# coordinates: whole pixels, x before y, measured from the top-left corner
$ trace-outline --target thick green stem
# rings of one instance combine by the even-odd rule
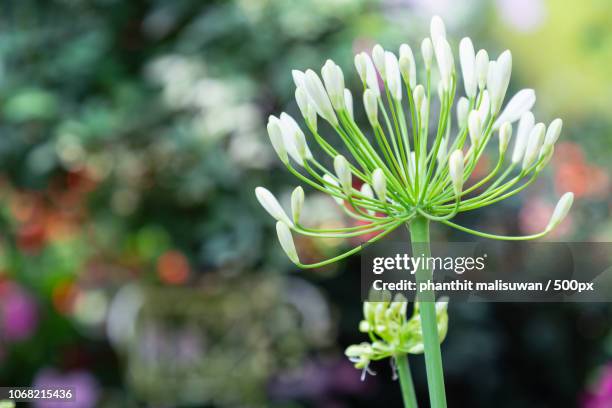
[[[411,374],[408,362],[407,354],[402,354],[395,357],[397,369],[399,377],[403,400],[405,407],[411,408],[415,408],[418,406],[415,392]]]
[[[440,345],[438,334],[437,322],[435,304],[435,294],[431,291],[426,291],[418,294],[420,316],[422,325],[426,370],[429,392],[431,408],[447,408]],[[429,220],[421,216],[417,216],[408,225],[410,232],[414,257],[418,257],[422,256],[426,258],[430,256],[429,231]],[[416,273],[417,282],[425,281],[432,278],[432,272],[425,267],[421,267]]]

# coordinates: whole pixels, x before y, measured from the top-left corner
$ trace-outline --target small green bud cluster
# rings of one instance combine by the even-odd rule
[[[364,318],[359,325],[360,332],[368,334],[371,341],[349,346],[344,353],[354,364],[356,368],[364,370],[363,374],[370,372],[369,367],[370,362],[405,354],[420,354],[424,351],[422,327],[419,312],[419,302],[415,302],[412,316],[407,319],[407,309],[408,303],[404,295],[398,294],[392,299],[390,292],[382,292],[380,298],[375,301],[365,301],[363,307]],[[439,339],[441,343],[446,336],[448,326],[447,299],[442,299],[436,303],[436,316]]]

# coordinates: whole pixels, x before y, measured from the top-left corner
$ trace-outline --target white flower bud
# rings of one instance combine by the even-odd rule
[[[445,38],[438,38],[438,40],[434,41],[434,50],[440,74],[441,80],[446,91],[450,90],[450,86],[452,73],[454,69],[454,62],[451,49],[449,44]]]
[[[562,121],[559,117],[551,122],[546,133],[545,140],[545,145],[554,145],[558,139],[562,128]]]
[[[425,121],[427,118],[428,101],[429,100],[425,97],[424,97],[419,110],[421,126],[421,128],[425,128]]]
[[[574,194],[571,192],[566,192],[561,198],[558,202],[554,210],[546,229],[548,231],[550,231],[561,223],[567,215],[573,203],[574,198]]]
[[[354,121],[353,103],[353,99],[352,94],[349,89],[345,89],[344,92],[344,101],[347,112],[352,121],[353,119]]]
[[[491,111],[490,107],[491,109],[489,94],[487,90],[484,90],[482,94],[482,99],[480,102],[480,106],[478,107],[478,111],[481,117],[481,121],[484,123],[487,119],[488,118]]]
[[[489,59],[487,51],[481,48],[476,55],[475,65],[477,81],[478,81],[478,86],[481,91],[485,88],[487,81],[488,72],[489,66]]]
[[[437,153],[437,157],[438,165],[441,166],[445,159],[447,154],[448,144],[448,137],[443,137],[440,143],[440,145]]]
[[[382,202],[386,201],[387,191],[386,178],[382,169],[378,168],[372,172],[372,186],[378,197]]]
[[[372,90],[377,97],[380,96],[380,89],[378,77],[372,60],[369,55],[362,51],[361,55],[361,59],[362,63],[365,67],[365,77],[361,77],[367,87]]]
[[[442,103],[444,97],[445,91],[443,81],[439,81],[438,84],[437,88],[437,92],[440,103]]]
[[[495,130],[505,122],[514,122],[520,118],[522,114],[530,110],[535,103],[536,99],[535,93],[533,89],[523,89],[516,93],[506,105],[506,106],[493,125]]]
[[[413,93],[413,98],[416,109],[420,112],[421,108],[422,105],[425,98],[425,90],[423,86],[424,85],[419,84],[414,88]]]
[[[366,60],[364,56],[364,55],[368,55],[362,52],[355,55],[354,60],[355,67],[362,82],[365,86],[367,79],[367,64]]]
[[[323,175],[323,180],[327,182],[327,183],[336,187],[340,187],[337,181],[332,177],[328,174]],[[342,205],[343,205],[343,199],[332,194],[332,198],[336,201],[337,204]],[[331,191],[336,191],[327,186],[325,186],[325,188]]]
[[[365,320],[363,320],[359,322],[358,328],[359,332],[363,333],[367,333],[372,330],[373,330],[372,326]]]
[[[554,145],[547,145],[545,143],[540,151],[539,158],[539,162],[535,169],[536,173],[538,173],[542,171],[549,162],[551,159],[554,153]]]
[[[293,191],[291,197],[291,205],[293,221],[298,225],[299,221],[305,198],[304,190],[301,186],[297,186]]]
[[[423,58],[424,64],[428,72],[431,68],[431,66],[433,58],[433,45],[430,39],[426,38],[422,41],[421,46],[421,51]]]
[[[512,57],[510,51],[506,50],[498,57],[497,61],[493,64],[487,79],[487,86],[489,90],[491,101],[491,109],[494,113],[498,112],[503,102],[510,80],[512,65]]]
[[[371,125],[374,126],[378,124],[378,102],[377,97],[374,92],[370,89],[365,89],[363,96],[363,101],[366,114]]]
[[[368,356],[372,354],[372,349],[370,344],[366,343],[362,343],[358,345],[352,345],[348,347],[345,351],[345,355],[350,358],[360,358],[363,356]]]
[[[456,109],[457,113],[457,121],[460,129],[464,128],[466,126],[467,122],[468,113],[469,107],[469,102],[467,98],[463,97],[462,97],[458,100]]]
[[[352,176],[349,164],[345,157],[341,155],[337,155],[334,160],[334,169],[337,177],[343,190],[347,195],[350,194],[352,186]]]
[[[476,70],[475,51],[471,39],[465,36],[460,43],[460,61],[466,95],[470,98],[474,97],[476,95],[478,82],[477,83]]]
[[[271,116],[268,122],[267,127],[268,134],[272,145],[276,153],[281,161],[286,164],[288,161],[288,155],[285,146],[282,132],[279,121],[275,116]]]
[[[510,139],[512,135],[512,126],[510,122],[506,122],[499,128],[499,149],[500,155],[506,152]]]
[[[386,83],[392,98],[399,102],[402,98],[401,75],[399,69],[398,60],[394,53],[387,51],[385,54]]]
[[[295,93],[295,98],[301,113],[303,117],[307,124],[316,130],[317,128],[317,121],[316,110],[312,104],[305,90],[301,87],[297,87]]]
[[[322,68],[321,73],[325,86],[333,107],[337,110],[340,110],[344,108],[344,79],[342,71],[339,66],[329,59],[328,59]]]
[[[311,124],[310,125],[315,132],[317,131],[317,112],[315,107],[313,103],[309,103],[308,108],[308,113],[307,111],[308,118],[305,120],[307,120],[307,124]]]
[[[469,114],[468,119],[468,129],[470,138],[472,145],[476,148],[478,145],[482,136],[482,122],[480,113],[476,110],[472,110]]]
[[[542,123],[537,123],[530,132],[525,153],[523,160],[522,168],[525,170],[529,168],[534,162],[537,158],[544,139],[545,129],[545,125]]]
[[[368,183],[364,183],[361,188],[360,190],[361,194],[368,198],[373,199],[374,195],[373,191],[371,187]],[[374,215],[375,211],[373,210],[367,210],[367,211],[370,215]]]
[[[439,16],[436,15],[431,18],[430,28],[431,38],[434,44],[440,39],[446,39],[446,32],[445,25],[443,21]]]
[[[382,78],[386,81],[386,69],[385,65],[386,61],[385,56],[385,52],[381,45],[377,44],[373,47],[372,54],[372,59],[376,67]]]
[[[525,112],[521,117],[518,127],[516,140],[513,152],[512,159],[512,163],[517,164],[523,159],[525,152],[530,133],[534,126],[535,122],[534,115],[530,112]]]
[[[284,112],[280,116],[280,126],[282,130],[284,143],[288,153],[298,164],[303,165],[304,159],[311,159],[312,155],[306,143],[305,136],[296,121],[291,116]]]
[[[373,302],[367,302],[367,301],[363,303],[363,311],[364,319],[370,323],[374,323],[375,319],[375,303]]]
[[[292,236],[291,232],[288,226],[283,222],[278,221],[276,225],[276,229],[278,238],[281,246],[284,251],[290,260],[295,264],[299,264],[299,259]]]
[[[408,174],[409,178],[412,182],[416,183],[416,155],[414,151],[410,153],[408,161]]]
[[[495,78],[494,77],[497,69],[496,64],[497,66],[497,61],[495,60],[490,60],[488,65],[487,76],[487,88],[490,93],[491,89],[491,83],[493,83]]]
[[[363,183],[361,188],[360,190],[361,194],[368,198],[374,198],[374,194],[372,189],[370,185],[367,183]]]
[[[416,65],[414,57],[412,50],[408,44],[401,44],[399,51],[400,58],[399,59],[399,65],[401,73],[405,81],[409,84],[410,88],[414,88],[416,85]]]
[[[263,187],[257,187],[255,190],[256,196],[259,202],[266,211],[274,218],[278,221],[286,223],[288,225],[293,225],[291,221],[288,217],[276,198],[270,191]]]
[[[403,294],[399,293],[397,293],[394,298],[389,307],[392,311],[395,314],[404,317],[407,311],[407,307],[408,303],[406,298]]]
[[[449,162],[449,173],[452,183],[455,194],[458,195],[461,193],[463,185],[464,158],[462,150],[456,150],[450,155]]]
[[[303,87],[304,87],[304,82],[305,76],[304,72],[297,70],[292,70],[292,77],[296,88]]]
[[[327,93],[320,79],[316,73],[310,69],[306,71],[304,80],[305,88],[318,114],[327,121],[334,127],[338,125],[338,121]]]
[[[303,160],[313,158],[307,145],[304,133],[300,130],[294,132],[294,141],[297,153]]]
[[[305,119],[307,118],[308,108],[308,104],[310,103],[309,98],[305,90],[300,86],[297,86],[295,92],[295,98],[298,106],[302,115]]]

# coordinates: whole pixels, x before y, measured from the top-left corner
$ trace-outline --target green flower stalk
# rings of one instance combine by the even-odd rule
[[[326,61],[319,76],[312,70],[292,72],[296,88],[295,97],[308,131],[308,137],[291,115],[270,116],[267,128],[273,148],[287,169],[303,183],[332,197],[349,217],[361,222],[359,226],[330,229],[313,229],[300,223],[300,214],[305,198],[303,188],[297,187],[291,196],[291,220],[272,193],[260,186],[256,190],[257,198],[267,212],[276,219],[279,242],[292,262],[302,268],[315,268],[327,265],[359,252],[362,247],[358,246],[330,259],[308,264],[301,263],[293,241],[292,232],[316,238],[346,238],[376,233],[369,243],[380,240],[402,225],[409,227],[414,252],[429,254],[429,223],[434,221],[480,237],[504,240],[526,240],[540,238],[554,229],[564,218],[572,205],[573,195],[570,191],[561,197],[546,228],[537,234],[522,236],[503,236],[467,228],[452,221],[457,214],[494,204],[520,192],[532,184],[552,157],[563,123],[557,118],[547,126],[536,122],[531,110],[536,98],[533,89],[521,89],[503,106],[511,75],[512,57],[508,49],[492,60],[485,50],[475,51],[471,40],[466,37],[459,42],[459,63],[465,96],[456,97],[459,79],[451,46],[447,40],[444,22],[437,16],[432,19],[430,37],[423,40],[420,47],[424,69],[418,70],[414,53],[409,45],[401,44],[398,56],[376,44],[371,55],[361,52],[355,56],[355,67],[363,86],[363,106],[370,126],[365,130],[354,121],[352,92],[345,88],[342,69],[330,59]],[[441,332],[440,319],[447,320],[445,306],[443,315],[437,312],[434,293],[420,293],[415,309],[418,313],[418,324],[406,319],[402,300],[377,302],[392,316],[373,320],[368,305],[363,326],[373,342],[349,348],[347,354],[359,368],[366,369],[370,361],[390,357],[396,362],[407,406],[416,406],[405,355],[424,350],[431,407],[446,407],[440,348]],[[498,161],[485,176],[477,181],[471,177],[481,157],[491,146]],[[419,270],[417,280],[430,279],[431,271]],[[307,144],[318,144],[316,158]],[[507,151],[514,133],[513,152]],[[517,131],[513,132],[513,124],[518,121]],[[415,338],[423,342],[416,348]]]

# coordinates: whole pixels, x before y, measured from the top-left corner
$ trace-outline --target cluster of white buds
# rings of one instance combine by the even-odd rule
[[[552,157],[563,123],[557,118],[548,125],[536,123],[532,111],[536,98],[533,89],[521,89],[504,105],[511,75],[512,59],[510,51],[505,51],[493,60],[484,49],[476,51],[471,40],[464,37],[458,45],[461,76],[457,72],[452,48],[447,39],[445,25],[439,17],[433,17],[430,36],[424,39],[420,47],[424,69],[418,70],[412,47],[403,43],[399,49],[399,57],[377,44],[370,55],[362,51],[355,56],[355,67],[363,86],[363,104],[369,124],[368,130],[359,126],[353,117],[353,95],[345,86],[343,71],[329,59],[321,70],[321,79],[313,70],[293,71],[296,100],[309,132],[308,139],[295,120],[285,113],[269,118],[268,129],[271,142],[280,159],[292,174],[309,186],[332,196],[349,217],[361,221],[357,227],[317,230],[300,225],[299,214],[304,201],[303,189],[296,190],[292,198],[292,220],[288,217],[273,195],[262,187],[257,187],[257,197],[265,209],[278,221],[277,230],[281,244],[291,260],[301,267],[319,267],[356,253],[361,246],[325,261],[307,265],[300,262],[292,240],[292,231],[309,236],[337,238],[377,233],[373,241],[381,239],[397,227],[417,217],[423,217],[482,237],[514,240],[535,239],[548,233],[562,221],[572,204],[573,194],[568,192],[561,198],[546,229],[540,233],[526,236],[500,236],[470,229],[450,221],[458,214],[496,203],[520,192],[531,185]],[[474,169],[497,134],[498,142],[493,150],[498,163],[480,180],[471,180]],[[322,155],[316,159],[306,141],[316,143]],[[460,79],[466,96],[455,97]],[[335,138],[321,135],[324,126],[336,134]],[[439,108],[433,108],[432,89],[438,96]],[[440,112],[437,118],[431,117],[432,112]],[[456,109],[456,121],[453,127],[453,113]],[[512,153],[508,151],[514,137]]]
[[[419,313],[419,302],[415,302],[412,316],[407,319],[407,300],[400,294],[396,294],[392,301],[390,292],[379,292],[380,299],[370,302],[364,302],[363,307],[364,318],[359,325],[360,332],[368,334],[371,341],[349,346],[344,353],[354,364],[356,368],[363,370],[363,374],[372,373],[368,368],[370,362],[405,354],[421,354],[424,350],[422,325]],[[438,336],[440,343],[445,339],[448,327],[447,299],[440,299],[435,305]]]

